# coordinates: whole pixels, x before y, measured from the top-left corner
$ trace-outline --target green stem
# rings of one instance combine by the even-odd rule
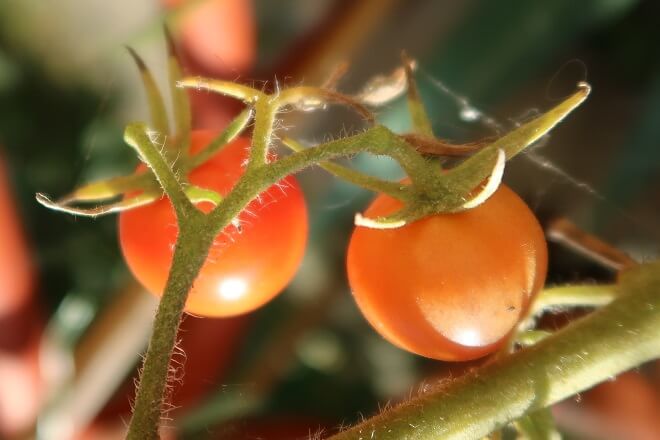
[[[360,134],[297,152],[271,163],[266,163],[273,123],[279,102],[253,89],[221,81],[198,81],[195,85],[242,99],[255,107],[255,123],[250,161],[244,174],[229,194],[206,216],[196,209],[169,164],[150,139],[146,126],[132,123],[125,132],[125,140],[137,150],[144,161],[150,166],[172,203],[180,228],[171,271],[157,315],[145,363],[128,438],[135,439],[156,439],[168,376],[169,362],[187,295],[205,259],[214,237],[241,212],[246,205],[263,191],[283,178],[304,168],[321,162],[364,152],[391,157],[398,162],[412,180],[413,186],[423,191],[432,187],[441,174],[432,162],[428,162],[408,143],[384,127],[376,126]],[[185,80],[180,83],[189,86],[193,83]]]
[[[273,130],[273,126],[277,110],[275,105],[272,104],[270,96],[262,96],[255,102],[255,121],[254,125],[251,149],[250,150],[249,161],[247,166],[248,170],[261,167],[267,163],[269,146],[272,138]]]
[[[205,162],[231,142],[243,131],[252,117],[253,113],[252,109],[246,109],[239,114],[223,131],[220,135],[210,142],[207,146],[192,157],[188,169],[194,169]]]
[[[152,170],[167,195],[171,201],[177,216],[178,221],[181,223],[190,212],[197,210],[187,197],[181,184],[162,154],[157,149],[149,136],[147,126],[141,123],[135,123],[127,126],[124,136],[126,142],[138,152],[141,158]]]
[[[406,185],[397,182],[389,181],[365,174],[347,167],[332,162],[327,161],[316,164],[320,167],[333,175],[362,188],[378,193],[384,193],[399,200],[406,200]],[[299,152],[307,149],[303,145],[291,138],[286,137],[282,139],[282,143],[294,152]]]
[[[546,407],[642,363],[660,357],[660,344],[658,340],[660,319],[660,264],[646,266],[640,278],[647,277],[644,283],[627,283],[622,286],[622,294],[609,305],[571,324],[533,346],[474,371],[445,386],[413,399],[332,437],[333,440],[348,440],[364,438],[393,439],[479,439],[530,412]]]
[[[127,440],[141,440],[158,439],[158,427],[163,412],[164,396],[167,383],[171,357],[175,344],[176,338],[187,295],[186,295],[204,262],[214,236],[204,232],[204,217],[200,212],[198,217],[180,223],[180,232],[174,252],[172,268],[156,315],[153,332],[147,352],[134,406],[134,412],[129,425]]]
[[[329,142],[317,147],[311,147],[282,158],[269,166],[268,173],[275,179],[272,183],[289,174],[297,172],[316,163],[344,157],[348,157],[363,152],[388,156],[396,160],[413,182],[417,180],[432,180],[433,176],[429,176],[429,163],[408,144],[386,128],[382,126],[377,126],[357,135]]]

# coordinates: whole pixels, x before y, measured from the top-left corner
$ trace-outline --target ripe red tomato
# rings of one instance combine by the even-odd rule
[[[307,237],[307,212],[302,192],[294,177],[289,176],[266,190],[239,215],[241,230],[232,225],[227,226],[216,238],[208,257],[189,294],[185,310],[194,315],[217,317],[233,316],[249,312],[263,305],[283,290],[293,277],[302,259]],[[137,279],[151,292],[161,296],[172,260],[174,246],[178,232],[175,215],[168,199],[162,199],[149,205],[121,213],[119,217],[119,231],[121,247],[127,264]],[[189,179],[192,184],[227,194],[244,172],[243,166],[248,154],[249,140],[240,137],[204,164],[190,172]],[[198,151],[218,134],[210,131],[194,131],[192,135],[191,151]],[[208,211],[213,207],[208,203],[202,203],[199,208]]]
[[[460,213],[434,215],[397,229],[381,230],[356,227],[349,245],[347,260],[349,282],[358,305],[365,317],[383,337],[398,347],[429,358],[458,361],[478,358],[494,351],[502,345],[527,308],[531,298],[543,285],[547,266],[547,249],[543,232],[532,212],[514,192],[502,185],[483,205]],[[375,217],[389,214],[401,207],[401,202],[381,194],[367,209],[366,216]]]

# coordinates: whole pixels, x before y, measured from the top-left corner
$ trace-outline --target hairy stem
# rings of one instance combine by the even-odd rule
[[[660,264],[656,263],[648,266],[630,278],[644,281],[624,283],[621,288],[621,295],[609,305],[575,322],[531,347],[510,356],[504,357],[445,386],[415,398],[335,436],[332,440],[348,440],[364,438],[393,439],[479,439],[530,412],[546,407],[642,363],[660,356],[658,333],[660,326]]]
[[[198,226],[204,221],[203,213],[195,220],[187,220],[181,223],[180,232],[174,252],[172,268],[157,312],[152,336],[149,344],[139,385],[132,418],[128,430],[127,439],[141,440],[158,439],[158,427],[163,412],[164,394],[167,384],[171,356],[175,345],[176,337],[188,292],[208,253],[213,237]]]

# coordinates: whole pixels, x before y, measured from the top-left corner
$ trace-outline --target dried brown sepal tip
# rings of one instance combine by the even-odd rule
[[[423,154],[445,156],[466,156],[482,148],[487,144],[485,140],[471,143],[459,144],[453,144],[444,140],[416,133],[407,133],[400,136],[414,147],[418,151]]]
[[[345,75],[347,73],[350,66],[350,63],[346,61],[342,61],[335,66],[321,86],[321,88],[329,90],[335,90],[339,82]]]

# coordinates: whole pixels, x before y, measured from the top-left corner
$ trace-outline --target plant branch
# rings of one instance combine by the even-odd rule
[[[378,193],[385,193],[396,199],[402,200],[406,200],[406,185],[398,182],[389,181],[377,178],[329,161],[316,164],[331,174],[344,180],[368,190]],[[282,143],[294,152],[300,152],[307,148],[292,138],[286,137],[282,139]]]
[[[134,412],[130,422],[127,436],[127,440],[141,440],[158,439],[158,428],[163,412],[164,398],[171,358],[188,291],[202,266],[205,260],[214,236],[204,232],[204,216],[200,213],[193,219],[189,218],[184,221],[179,221],[179,234],[175,248],[172,266],[156,315],[153,332],[146,355],[134,407]]]
[[[398,162],[414,183],[424,175],[428,179],[428,162],[408,144],[388,129],[382,126],[376,126],[362,133],[349,137],[329,142],[315,147],[311,147],[282,158],[270,165],[268,173],[273,176],[270,180],[276,179],[272,183],[289,174],[295,173],[316,163],[344,157],[349,157],[364,152],[391,157]]]
[[[204,163],[228,144],[238,137],[240,134],[246,127],[253,115],[253,110],[248,108],[235,117],[229,125],[223,130],[221,134],[208,144],[207,146],[192,157],[188,168],[193,169]]]
[[[138,151],[140,157],[152,170],[171,202],[180,222],[189,212],[197,210],[187,197],[178,179],[165,159],[152,142],[146,125],[139,123],[128,124],[123,137],[128,144]]]
[[[275,121],[275,117],[277,112],[277,106],[272,102],[270,97],[263,95],[254,103],[255,111],[255,120],[253,132],[252,141],[247,168],[248,170],[260,167],[267,163],[269,148],[273,133],[273,125]]]

